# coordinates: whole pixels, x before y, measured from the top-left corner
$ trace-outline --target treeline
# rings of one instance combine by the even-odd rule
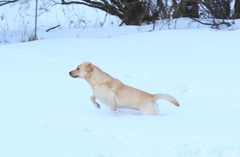
[[[99,9],[107,13],[118,17],[122,22],[120,25],[124,24],[129,25],[140,25],[144,23],[149,24],[156,20],[167,19],[172,19],[176,18],[187,17],[197,19],[236,19],[240,18],[240,0],[53,0],[49,0],[55,5],[84,5],[90,7]],[[0,6],[21,1],[19,0],[0,0]]]
[[[110,14],[118,17],[122,20],[122,24],[131,25],[140,25],[143,23],[150,23],[157,19],[171,19],[185,17],[193,18],[216,19],[233,19],[240,18],[240,0],[100,0],[94,1],[90,0],[72,1],[65,0],[61,0],[60,4],[64,5],[75,4],[80,4],[85,5],[91,7],[100,9]]]

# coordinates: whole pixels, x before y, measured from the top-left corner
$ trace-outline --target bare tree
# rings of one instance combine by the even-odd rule
[[[202,0],[200,4],[202,5],[202,7],[212,16],[209,18],[224,19],[229,19],[230,17],[230,5],[231,1],[229,0],[216,0],[218,1],[212,0]]]
[[[234,11],[233,18],[235,19],[239,19],[240,17],[240,0],[235,0],[234,7]]]
[[[191,17],[198,18],[199,16],[199,6],[197,1],[187,0],[158,0],[159,2],[159,15],[161,19],[168,19],[184,17]]]
[[[158,10],[161,19],[168,19],[170,17],[168,13],[168,7],[166,4],[165,6],[162,0],[157,0],[159,1],[158,6],[159,4],[159,12]]]
[[[199,3],[198,1],[186,0],[181,0],[180,4],[181,12],[181,16],[183,17],[198,18],[199,16]]]
[[[174,11],[173,12],[172,16],[173,18],[177,18],[181,17],[181,14],[179,5],[176,0],[172,0],[172,9],[170,9]]]
[[[76,4],[80,4],[91,7],[99,9],[105,12],[116,16],[122,20],[121,26],[124,22],[124,24],[129,25],[140,25],[145,22],[146,23],[152,22],[154,17],[153,16],[153,5],[151,0],[103,0],[95,1],[89,0],[71,1],[61,0],[60,4],[65,5]]]

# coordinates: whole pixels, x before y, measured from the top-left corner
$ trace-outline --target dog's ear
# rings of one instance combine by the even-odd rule
[[[89,64],[86,64],[85,68],[87,72],[92,72],[93,70],[93,65],[91,63],[87,63]]]

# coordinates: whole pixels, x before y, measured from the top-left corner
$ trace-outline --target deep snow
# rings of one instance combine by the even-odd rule
[[[239,68],[240,48],[238,40],[240,31],[214,31],[209,29],[167,30],[148,32],[139,32],[139,27],[111,27],[107,28],[94,28],[81,38],[69,38],[68,32],[55,30],[48,34],[41,34],[46,37],[39,41],[0,45],[0,88],[0,156],[17,157],[78,157],[82,156],[95,157],[131,157],[135,156],[168,157],[240,157],[240,128],[239,124],[240,116],[239,86],[240,82]],[[138,111],[126,110],[120,110],[118,115],[114,114],[103,104],[99,110],[92,105],[89,99],[92,94],[91,88],[84,80],[71,78],[68,73],[83,61],[90,61],[114,77],[118,78],[124,83],[151,93],[169,93],[178,99],[181,106],[177,107],[165,101],[158,100],[160,111],[160,116],[140,116]],[[62,34],[61,38],[55,36]],[[113,35],[117,30],[117,34]]]

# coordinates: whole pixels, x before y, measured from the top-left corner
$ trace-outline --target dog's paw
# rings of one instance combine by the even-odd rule
[[[100,105],[96,102],[94,103],[95,107],[98,107],[96,108],[100,109]]]

